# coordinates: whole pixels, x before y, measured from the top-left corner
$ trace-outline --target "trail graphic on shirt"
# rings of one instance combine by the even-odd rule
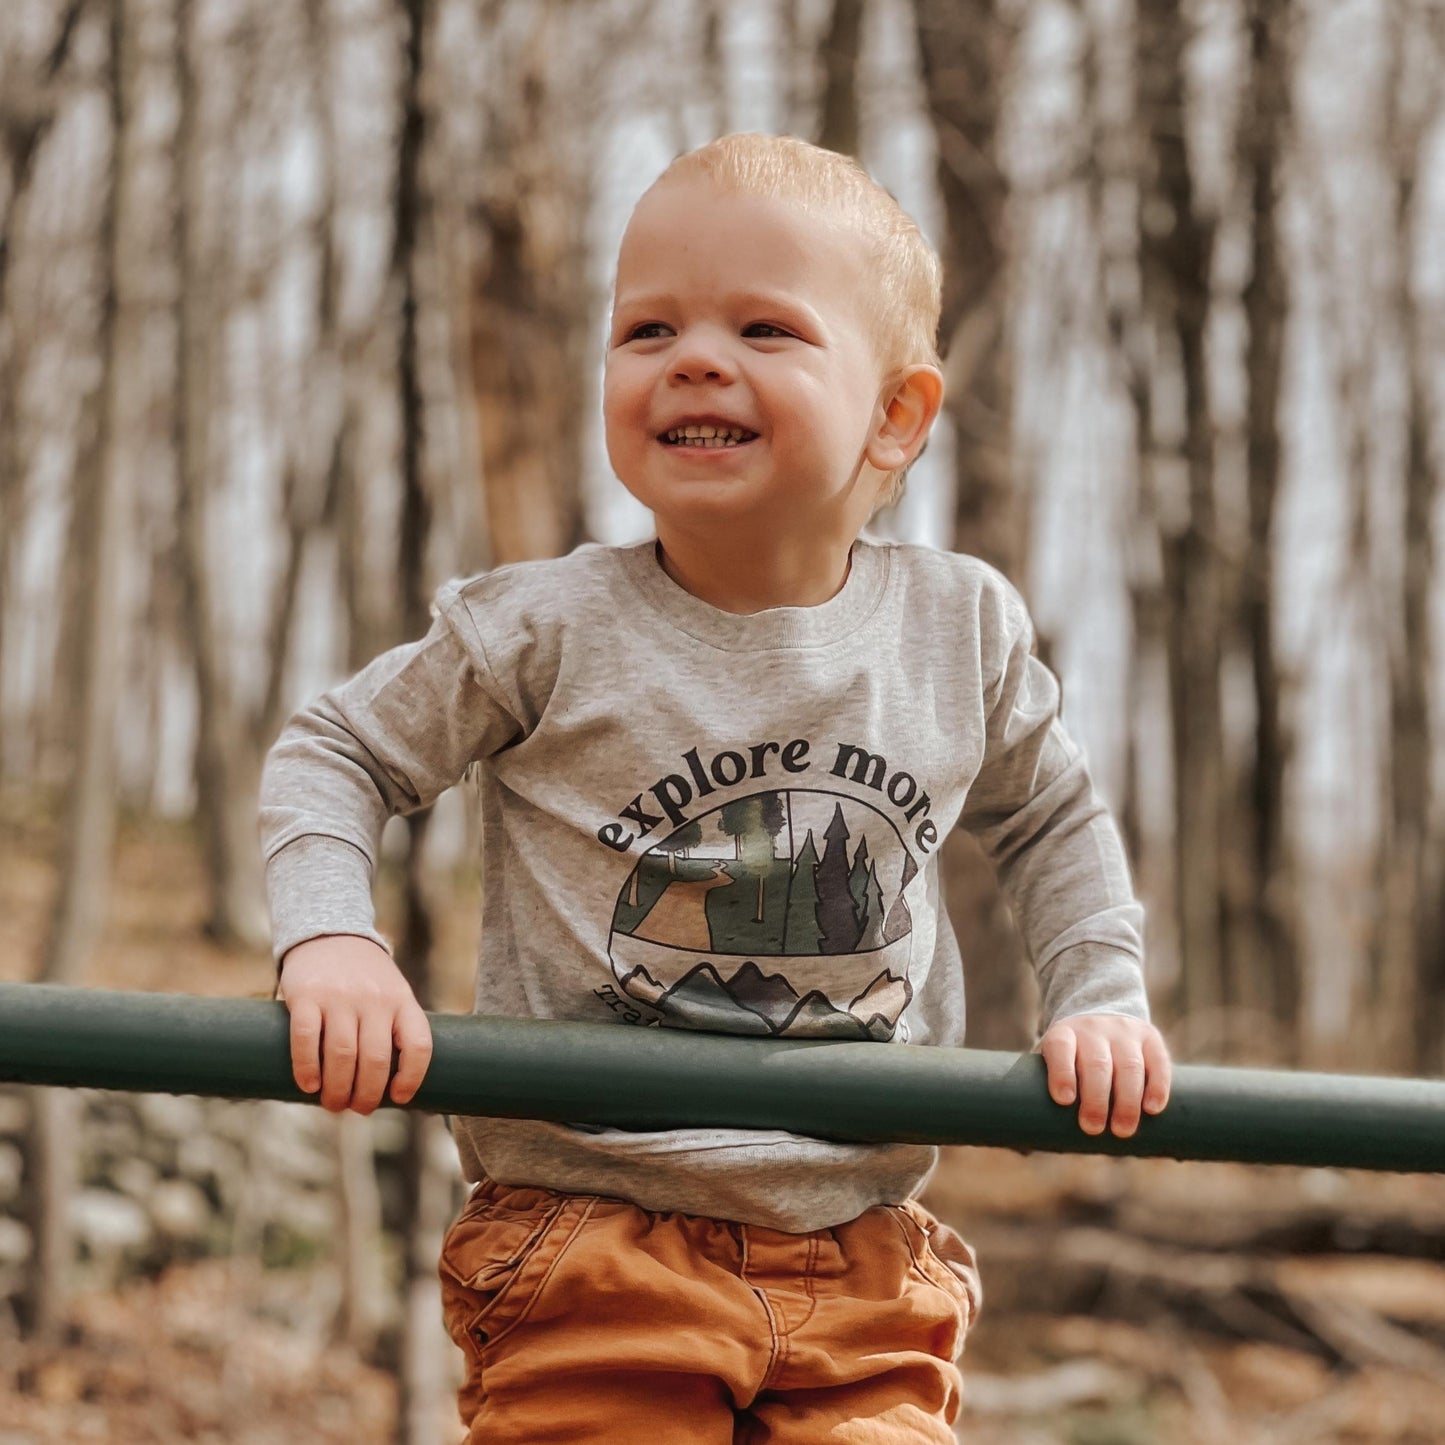
[[[738,1033],[890,1040],[912,995],[908,972],[913,918],[903,895],[919,870],[890,819],[858,799],[824,791],[785,790],[753,793],[689,821],[643,855],[618,896],[610,942],[611,963],[623,991],[681,1026]]]

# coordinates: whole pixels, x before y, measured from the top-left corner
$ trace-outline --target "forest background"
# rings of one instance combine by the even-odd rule
[[[919,221],[944,260],[945,417],[880,534],[980,554],[1024,589],[1102,792],[1122,821],[1147,909],[1150,994],[1179,1059],[1438,1074],[1445,1040],[1445,575],[1439,561],[1445,434],[1445,2],[1427,0],[297,0],[5,0],[0,22],[0,977],[268,995],[272,976],[254,816],[261,758],[291,710],[386,647],[421,634],[439,582],[506,562],[646,536],[650,522],[607,470],[597,404],[610,268],[630,206],[672,155],[731,129],[790,131],[857,156]],[[433,1318],[435,1241],[459,1195],[438,1121],[120,1102],[97,1095],[0,1096],[0,1275],[15,1347],[0,1381],[0,1438],[326,1439],[325,1398],[343,1439],[442,1440],[451,1359]],[[1445,1310],[1422,1303],[1445,1228],[1445,1198],[1432,1181],[1069,1161],[954,1151],[933,1192],[995,1259],[994,1325],[979,1327],[969,1439],[1219,1439],[1416,1439],[1405,1402],[1445,1373]],[[462,789],[386,833],[381,915],[420,993],[435,1007],[468,1009],[476,928],[475,819]],[[945,850],[945,885],[968,968],[971,1045],[1028,1048],[1036,996],[1010,918],[976,849],[960,835]],[[229,1324],[194,1361],[114,1365],[131,1314],[189,1320],[209,1299],[226,1319],[291,1331],[268,1357],[240,1360]],[[238,1419],[227,1405],[266,1378],[287,1403]],[[178,1406],[170,1382],[216,1365],[219,1382]],[[292,1170],[275,1198],[227,1182]],[[1163,1317],[1176,1333],[1172,1363],[1144,1348]],[[257,1131],[289,1139],[293,1158],[262,1159]],[[282,1357],[310,1362],[281,1389]]]

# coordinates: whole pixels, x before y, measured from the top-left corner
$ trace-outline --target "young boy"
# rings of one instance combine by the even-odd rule
[[[938,263],[910,218],[853,162],[792,139],[737,134],[679,158],[637,204],[620,249],[603,394],[607,448],[617,476],[655,515],[657,539],[513,566],[441,589],[429,635],[386,654],[293,719],[271,753],[263,786],[263,840],[297,1082],[332,1109],[377,1107],[396,1045],[395,1103],[412,1097],[430,1059],[430,1030],[373,924],[369,883],[384,820],[426,805],[479,762],[484,893],[477,1012],[770,1035],[960,1045],[965,1015],[959,953],[938,893],[938,848],[955,823],[976,832],[1001,873],[1041,980],[1050,1093],[1094,1132],[1128,1133],[1167,1101],[1170,1062],[1148,1015],[1141,973],[1141,918],[1117,835],[1057,717],[1058,684],[1030,654],[1031,626],[1016,591],[976,559],[859,538],[922,447],[941,404]],[[447,1325],[468,1360],[460,1410],[474,1442],[600,1442],[948,1442],[961,1399],[956,1359],[981,1297],[971,1251],[914,1201],[937,1159],[932,1147],[830,1143],[778,1131],[621,1129],[462,1117],[452,1124],[473,1193],[445,1241],[441,1269]]]

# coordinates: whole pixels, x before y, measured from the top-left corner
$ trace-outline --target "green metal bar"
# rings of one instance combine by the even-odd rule
[[[444,1113],[521,1117],[642,1129],[719,1126],[778,1128],[832,1139],[987,1145],[1021,1149],[1445,1173],[1445,1082],[1178,1065],[1171,1104],[1128,1140],[1084,1135],[1072,1111],[1048,1099],[1042,1059],[1035,1055],[869,1043],[749,1039],[676,1030],[434,1014],[434,1059],[412,1107]],[[316,1102],[296,1088],[290,1071],[287,1009],[279,1003],[0,983],[0,1082]]]

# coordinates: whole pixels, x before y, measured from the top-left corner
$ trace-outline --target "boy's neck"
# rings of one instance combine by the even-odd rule
[[[657,554],[663,570],[679,586],[702,601],[724,612],[747,615],[778,607],[804,607],[821,605],[838,594],[848,578],[853,539],[814,540],[804,546],[790,546],[783,538],[765,542],[754,537],[741,544],[662,533],[660,528]]]

